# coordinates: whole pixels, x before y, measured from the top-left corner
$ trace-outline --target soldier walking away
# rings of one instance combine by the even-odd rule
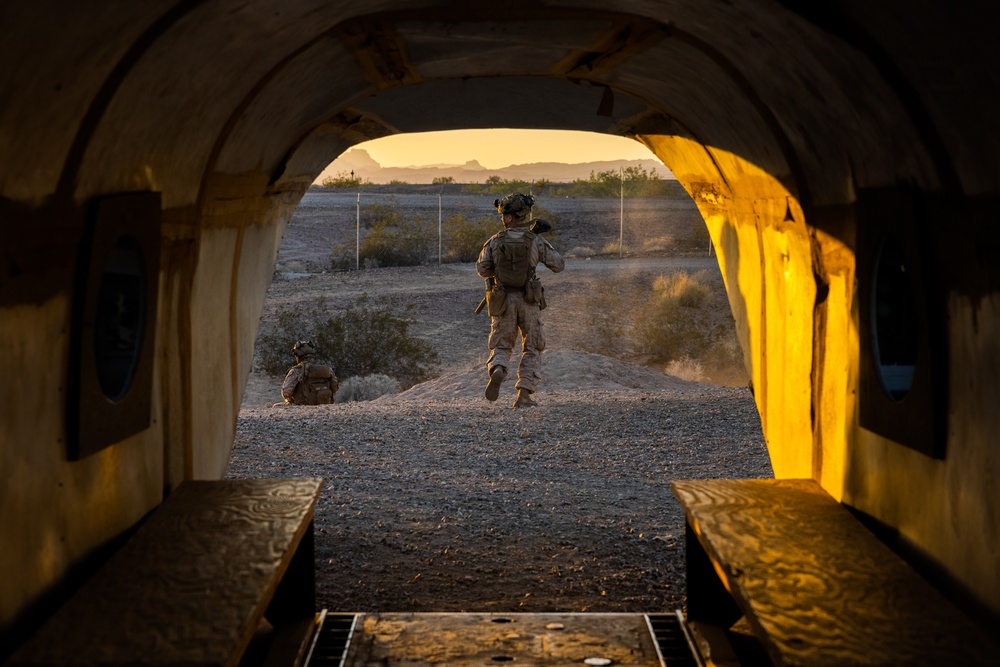
[[[305,405],[331,404],[339,387],[339,383],[334,373],[332,366],[317,358],[314,343],[306,340],[298,340],[291,349],[297,364],[287,372],[280,391],[286,404]]]
[[[539,234],[550,226],[543,222],[541,227],[531,225],[530,214],[535,199],[530,195],[513,193],[493,203],[501,215],[504,228],[485,243],[477,261],[477,273],[487,280],[487,309],[492,321],[488,343],[490,354],[487,364],[489,378],[484,396],[490,401],[497,401],[501,383],[506,379],[516,335],[521,334],[522,352],[518,367],[517,396],[512,407],[533,407],[538,404],[530,397],[536,390],[541,377],[541,353],[546,346],[539,312],[545,308],[544,292],[535,271],[539,261],[554,272],[563,271],[565,264],[563,257]]]

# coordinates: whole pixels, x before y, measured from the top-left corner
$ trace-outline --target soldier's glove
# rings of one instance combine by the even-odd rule
[[[535,219],[528,230],[536,234],[542,234],[547,232],[551,230],[552,226],[549,222],[542,219]]]

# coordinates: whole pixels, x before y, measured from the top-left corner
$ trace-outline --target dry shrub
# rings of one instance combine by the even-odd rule
[[[669,275],[661,275],[654,281],[652,294],[645,306],[637,316],[634,331],[636,345],[646,357],[671,367],[670,373],[682,377],[700,377],[701,381],[726,377],[726,384],[738,384],[743,371],[742,356],[735,333],[735,326],[720,280],[708,272],[699,272],[692,276],[683,271]]]
[[[629,253],[629,249],[627,245],[622,244],[616,241],[607,244],[601,249],[601,254],[620,255],[625,255]]]
[[[335,398],[335,403],[343,403],[355,401],[370,401],[385,395],[399,393],[401,384],[395,379],[383,374],[375,374],[367,376],[354,376],[341,383]]]
[[[588,351],[632,361],[638,360],[684,379],[735,386],[745,385],[747,381],[742,352],[735,331],[735,324],[725,296],[721,275],[708,271],[700,271],[692,276],[684,272],[660,276],[651,283],[632,283],[622,276],[596,281],[592,289],[576,297],[568,306],[585,317],[576,344]]]
[[[566,254],[567,257],[580,258],[585,258],[592,257],[598,253],[593,248],[576,246]]]
[[[653,282],[654,293],[662,299],[676,300],[679,305],[686,308],[700,308],[709,298],[711,294],[709,287],[700,280],[697,274],[693,277],[682,271],[667,275],[661,275]]]
[[[395,214],[374,221],[368,232],[361,240],[360,255],[367,268],[375,268],[383,266],[418,266],[424,263],[433,255],[436,248],[437,234],[431,223],[420,216],[403,217]]]
[[[650,238],[643,241],[641,250],[645,253],[665,252],[671,248],[675,243],[674,238],[669,235],[665,235],[652,238]]]
[[[690,357],[683,357],[683,358],[671,361],[666,365],[665,372],[681,379],[696,382],[702,382],[707,381],[708,377],[701,362]]]
[[[331,316],[323,299],[307,305],[296,305],[280,310],[272,321],[263,322],[256,343],[256,361],[258,368],[272,375],[283,375],[295,362],[289,350],[297,339],[309,339],[315,344],[318,356],[330,363],[341,380],[379,374],[395,377],[407,388],[431,377],[431,367],[437,363],[437,352],[427,343],[409,334],[410,318],[397,316],[395,303],[387,299],[370,300],[363,296],[341,312]]]
[[[499,228],[496,220],[492,218],[468,218],[465,211],[448,216],[442,223],[444,242],[447,248],[447,257],[450,261],[465,262],[471,262],[476,260],[484,244]]]

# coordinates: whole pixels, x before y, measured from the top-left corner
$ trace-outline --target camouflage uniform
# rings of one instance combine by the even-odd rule
[[[304,367],[307,366],[325,369],[324,375],[329,374],[321,383],[330,393],[329,400],[332,401],[339,387],[339,383],[331,366],[324,361],[314,357],[312,351],[314,349],[311,343],[307,341],[298,341],[293,348],[297,364],[288,371],[284,379],[281,390],[281,394],[286,404],[311,405],[316,404],[304,385],[305,375]]]
[[[281,394],[286,403],[292,403],[295,390],[302,380],[303,373],[302,364],[297,364],[288,371],[284,379],[281,390]]]
[[[517,389],[532,393],[536,391],[540,377],[540,353],[546,348],[538,304],[525,303],[523,290],[507,290],[506,310],[501,316],[491,316],[491,330],[488,343],[491,352],[487,364],[488,373],[501,366],[505,378],[512,353],[517,332],[521,333],[523,350],[518,369]],[[536,234],[530,250],[530,265],[533,271],[539,262],[554,272],[562,271],[565,265],[564,258],[546,241]],[[494,277],[496,273],[496,249],[499,244],[499,233],[486,242],[477,260],[477,273],[484,278]],[[525,222],[524,226],[512,227],[506,231],[508,239],[522,236],[528,229]],[[504,289],[498,285],[495,289]]]

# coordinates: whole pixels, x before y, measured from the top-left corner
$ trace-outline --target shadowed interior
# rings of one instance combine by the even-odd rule
[[[0,598],[0,627],[12,627],[84,558],[135,524],[184,479],[219,479],[225,472],[262,306],[285,225],[303,193],[329,161],[357,142],[400,132],[501,127],[587,130],[632,137],[648,146],[675,174],[702,212],[717,251],[776,477],[816,479],[829,494],[872,520],[981,612],[1000,617],[1000,515],[993,500],[1000,467],[998,392],[1000,360],[996,201],[1000,191],[996,19],[988,3],[837,3],[820,8],[791,0],[620,2],[509,3],[270,1],[191,0],[85,4],[57,1],[0,4],[0,23],[12,27],[0,48],[4,74],[0,84],[0,371],[8,381],[0,422],[0,568],[8,576]],[[92,266],[104,266],[99,212],[112,196],[149,192],[160,197],[159,216],[128,207],[115,222],[140,237],[157,225],[155,295],[149,300],[142,382],[113,405],[137,427],[99,443],[81,420],[81,397],[97,392],[80,360]],[[901,400],[882,391],[872,359],[875,268],[886,239],[894,239],[912,272],[918,338],[912,385]]]

